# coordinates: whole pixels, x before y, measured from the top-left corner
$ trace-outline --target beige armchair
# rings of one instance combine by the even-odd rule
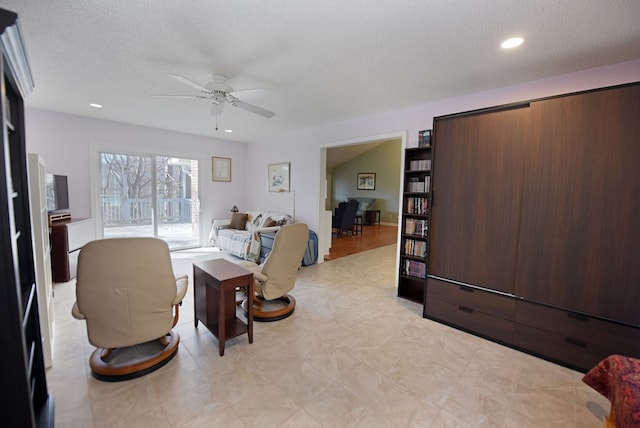
[[[168,246],[164,241],[154,238],[118,238],[92,241],[81,248],[79,256],[76,289],[76,301],[72,310],[73,317],[86,321],[89,342],[97,348],[90,357],[90,367],[95,378],[113,381],[135,378],[155,370],[165,364],[178,352],[179,335],[172,331],[178,320],[178,307],[185,295],[188,283],[187,275],[174,276]]]
[[[245,261],[240,264],[254,273],[255,287],[256,296],[252,299],[247,299],[242,303],[246,312],[249,301],[253,300],[253,313],[255,321],[276,321],[290,316],[295,309],[295,299],[287,293],[294,288],[296,277],[309,241],[309,233],[307,225],[303,223],[294,223],[283,226],[276,234],[271,252],[262,264],[258,265],[252,262]]]

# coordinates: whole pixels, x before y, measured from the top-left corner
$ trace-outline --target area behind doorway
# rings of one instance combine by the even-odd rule
[[[382,225],[364,225],[361,234],[353,235],[344,235],[341,237],[332,236],[330,252],[324,258],[325,261],[330,261],[342,257],[380,247],[397,243],[397,225],[380,224]]]

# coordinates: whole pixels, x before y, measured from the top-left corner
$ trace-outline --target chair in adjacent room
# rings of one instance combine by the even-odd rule
[[[338,207],[338,214],[332,217],[332,228],[337,230],[336,231],[337,236],[342,236],[342,234],[350,231],[353,234],[355,234],[355,229],[356,217],[358,206],[358,201],[352,199],[346,202],[341,202]]]
[[[240,264],[254,273],[255,285],[255,297],[248,296],[242,304],[246,313],[249,304],[253,304],[254,321],[275,321],[283,319],[289,316],[294,312],[296,302],[293,296],[287,294],[294,288],[298,270],[301,266],[302,260],[308,244],[309,232],[307,225],[303,223],[293,223],[282,227],[276,234],[271,251],[263,263],[259,265],[245,260]]]
[[[338,229],[346,207],[346,201],[344,201],[339,203],[337,208],[335,209],[335,213],[332,217],[332,229]]]
[[[76,286],[76,301],[71,312],[75,318],[85,320],[89,342],[97,348],[90,357],[90,367],[93,376],[100,380],[113,381],[128,380],[151,372],[161,367],[173,358],[178,351],[179,335],[171,330],[177,323],[179,313],[178,307],[187,292],[188,275],[174,275],[168,245],[162,240],[154,238],[116,238],[92,241],[81,248],[79,256]]]

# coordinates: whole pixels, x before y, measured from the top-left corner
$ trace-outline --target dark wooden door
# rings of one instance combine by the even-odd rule
[[[523,189],[521,235],[518,251],[516,293],[528,299],[625,322],[640,325],[640,167],[640,85],[634,85],[533,102],[530,109],[532,121],[530,136],[532,143],[527,145],[525,176]]]
[[[510,293],[514,292],[514,281],[524,167],[524,146],[529,134],[528,105],[477,114],[437,118],[434,125],[433,194],[432,212],[429,226],[430,232],[429,274],[444,278]]]

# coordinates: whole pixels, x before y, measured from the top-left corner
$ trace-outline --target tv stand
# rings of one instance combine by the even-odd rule
[[[48,214],[48,219],[49,225],[50,225],[56,222],[65,221],[71,221],[71,213],[67,211],[68,212],[52,212]]]
[[[76,276],[77,262],[79,253],[82,246],[95,239],[95,222],[91,219],[73,219],[66,221],[58,221],[50,224],[50,236],[51,252],[52,274],[54,282],[65,282],[69,281]]]

